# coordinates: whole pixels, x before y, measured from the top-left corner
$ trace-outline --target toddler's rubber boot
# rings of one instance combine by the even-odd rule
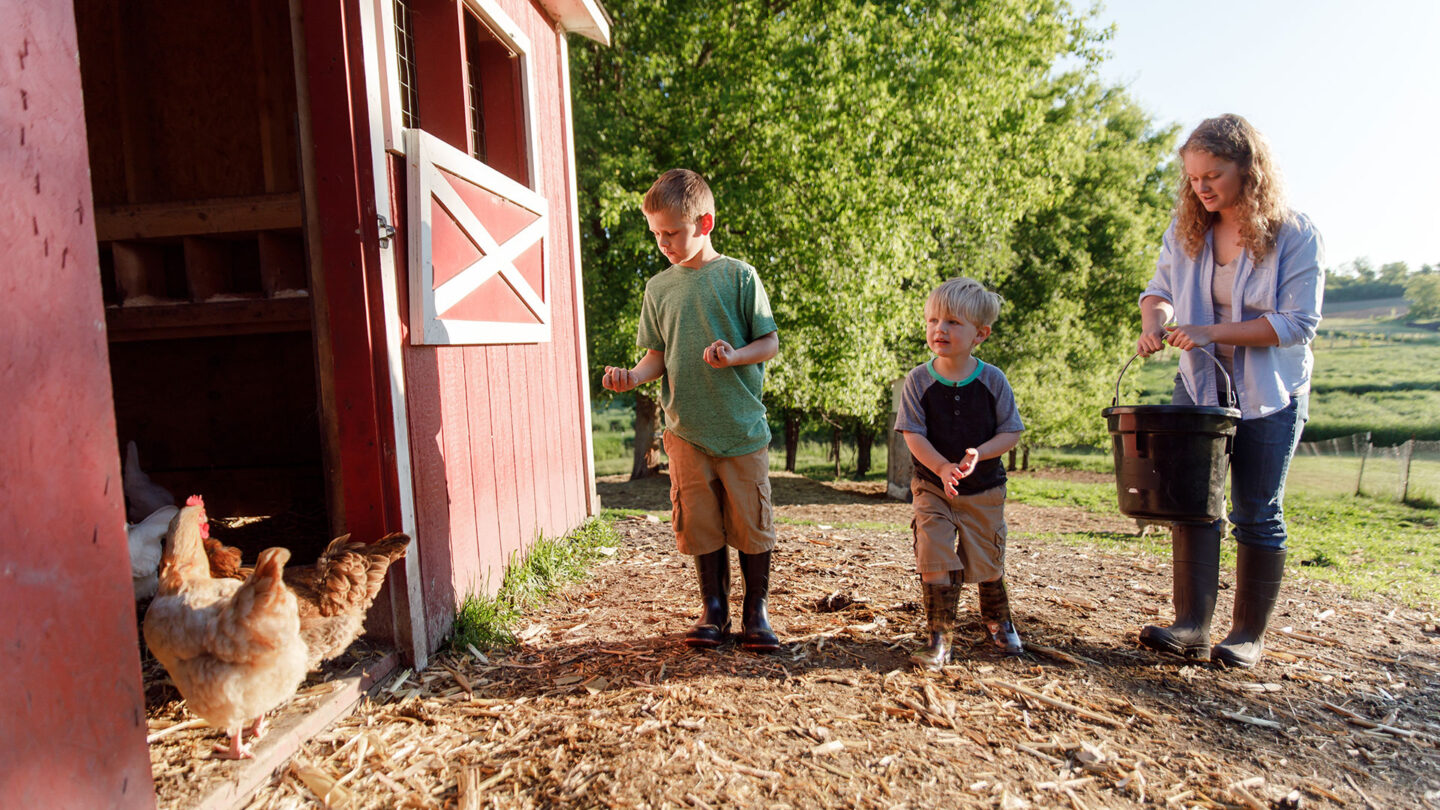
[[[1154,650],[1178,655],[1190,660],[1201,661],[1209,660],[1211,653],[1210,629],[1217,596],[1221,532],[1219,524],[1178,523],[1172,526],[1172,598],[1176,619],[1170,626],[1145,625],[1140,632],[1140,643]]]
[[[1286,550],[1276,551],[1241,545],[1237,547],[1237,582],[1231,632],[1211,650],[1211,659],[1228,667],[1253,668],[1263,656],[1263,637],[1277,601],[1283,574]]]
[[[723,547],[716,551],[695,557],[695,563],[702,601],[702,612],[700,617],[685,635],[684,642],[687,646],[698,648],[715,648],[726,640],[731,628],[729,613],[730,569],[727,549]]]
[[[1023,653],[1023,645],[1013,622],[1008,599],[1008,593],[1004,577],[994,581],[979,583],[980,610],[982,620],[993,644],[1006,655],[1018,656]]]
[[[909,661],[916,666],[933,671],[938,671],[949,662],[951,650],[951,636],[955,623],[960,586],[953,584],[938,584],[922,583],[923,597],[928,634],[928,645],[910,656]]]
[[[759,652],[771,652],[779,649],[780,644],[768,621],[768,599],[771,559],[771,552],[756,554],[746,554],[742,552],[739,556],[742,575],[745,585],[742,609],[742,631],[741,645],[744,649]]]

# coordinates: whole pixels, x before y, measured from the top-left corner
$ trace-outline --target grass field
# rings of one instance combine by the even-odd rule
[[[1440,509],[1416,507],[1346,494],[1331,495],[1294,492],[1287,495],[1286,516],[1289,533],[1289,566],[1307,576],[1348,586],[1354,594],[1380,593],[1417,607],[1440,606]],[[1012,501],[1043,506],[1075,506],[1098,512],[1116,512],[1114,483],[1107,482],[1056,481],[1038,478],[1014,478],[1010,490]],[[1131,550],[1139,548],[1161,556],[1168,555],[1169,536],[1161,532],[1144,537],[1080,533],[1060,537],[1065,541]],[[1234,542],[1227,539],[1222,554],[1228,567],[1234,565]]]
[[[1354,493],[1361,466],[1358,457],[1297,455],[1287,487],[1287,517],[1291,532],[1291,555],[1309,575],[1351,586],[1355,591],[1385,593],[1412,604],[1440,604],[1440,454],[1417,454],[1410,467],[1410,504],[1399,503],[1399,464],[1392,455],[1379,450],[1366,461],[1360,497]],[[1368,302],[1354,302],[1326,319],[1315,349],[1316,365],[1306,441],[1370,432],[1377,448],[1400,444],[1412,436],[1424,441],[1440,441],[1440,332],[1401,323]],[[1103,513],[1118,513],[1114,483],[1018,476],[1012,479],[1011,500],[1042,506],[1070,506]],[[594,417],[597,472],[603,475],[629,472],[634,415],[628,406],[597,410]],[[1168,403],[1180,352],[1170,350],[1133,367],[1126,377],[1140,386],[1139,404]],[[1031,451],[1030,467],[1109,473],[1114,469],[1109,448],[1037,449]],[[828,441],[802,440],[796,471],[821,481],[835,478]],[[1072,540],[1143,547],[1162,554],[1168,542],[1164,536],[1076,536]],[[878,440],[872,451],[871,479],[885,478],[887,446]],[[842,448],[842,477],[854,476],[855,447]],[[771,469],[783,469],[784,450],[771,448]],[[1346,312],[1368,313],[1366,317],[1346,317]],[[1233,544],[1227,544],[1227,555],[1233,563]]]
[[[1376,445],[1398,444],[1413,436],[1421,440],[1440,440],[1440,339],[1432,342],[1394,343],[1316,348],[1309,421],[1303,440],[1312,441],[1370,431]],[[1141,388],[1138,404],[1159,404],[1168,402],[1179,360],[1179,351],[1169,350],[1144,363],[1137,373],[1133,370],[1126,376],[1136,375]]]

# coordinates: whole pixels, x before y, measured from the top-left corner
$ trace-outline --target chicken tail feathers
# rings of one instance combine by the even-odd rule
[[[284,567],[291,555],[288,549],[276,547],[262,551],[253,571],[241,586],[223,612],[216,617],[216,655],[224,660],[243,661],[274,648],[278,640],[298,634],[299,620],[295,595],[283,580]]]
[[[321,615],[328,616],[356,613],[363,614],[369,608],[382,586],[389,567],[393,561],[405,555],[411,538],[402,533],[392,533],[371,544],[348,540],[350,535],[343,535],[332,541],[315,565],[314,575],[311,583],[317,594],[317,602]]]

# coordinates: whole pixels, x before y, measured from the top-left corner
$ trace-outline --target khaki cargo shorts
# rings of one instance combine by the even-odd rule
[[[954,498],[947,498],[942,488],[916,477],[911,484],[915,516],[912,524],[917,571],[922,574],[943,571],[960,571],[959,582],[969,583],[994,581],[1003,576],[1006,533],[1004,514],[1006,488],[1003,484],[977,494],[962,494]]]
[[[771,488],[768,471],[768,448],[738,457],[716,457],[710,455],[667,430],[662,439],[669,462],[669,473],[671,482],[672,522],[679,552],[688,555],[706,555],[728,545],[747,555],[772,551],[776,543],[771,504]]]

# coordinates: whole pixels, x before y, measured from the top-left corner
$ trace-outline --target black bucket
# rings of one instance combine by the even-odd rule
[[[1103,410],[1112,440],[1120,512],[1128,516],[1148,520],[1184,522],[1212,522],[1224,516],[1224,488],[1232,441],[1241,413],[1235,406],[1233,388],[1225,375],[1231,407],[1167,405],[1118,406],[1120,380],[1138,353],[1122,368],[1112,406]]]

